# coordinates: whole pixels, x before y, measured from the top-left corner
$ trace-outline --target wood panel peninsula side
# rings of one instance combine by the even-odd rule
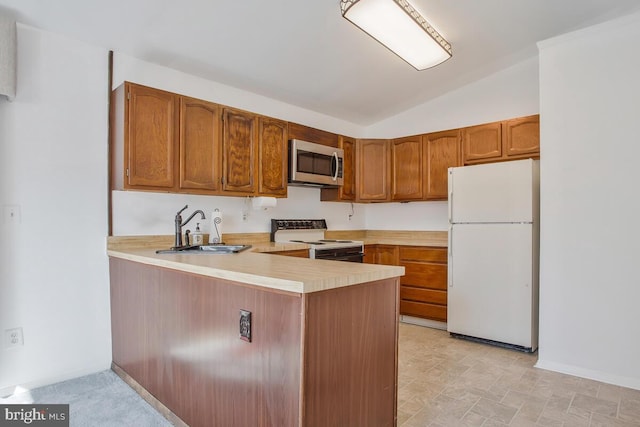
[[[258,248],[232,255],[195,255],[157,254],[152,248],[109,248],[110,265],[113,356],[114,370],[144,389],[139,391],[155,403],[163,405],[189,426],[396,426],[399,278],[404,272],[402,267],[373,265],[269,255],[263,252],[284,248]],[[241,310],[250,312],[250,339],[241,339],[241,326],[245,332],[248,324],[240,321]]]

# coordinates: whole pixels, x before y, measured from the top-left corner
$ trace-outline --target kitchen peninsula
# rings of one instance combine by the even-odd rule
[[[305,259],[261,253],[298,248],[289,244],[261,244],[239,254],[218,255],[200,254],[155,254],[155,248],[115,245],[109,243],[110,261],[112,328],[114,370],[134,381],[184,422],[192,426],[227,425],[306,426],[334,425],[393,426],[396,416],[399,277],[405,273],[403,267]]]

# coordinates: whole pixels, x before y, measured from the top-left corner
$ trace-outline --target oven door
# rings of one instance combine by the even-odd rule
[[[289,182],[293,184],[312,184],[326,186],[338,186],[343,184],[343,150],[338,148],[297,140],[290,140],[289,160],[290,164],[289,171]]]
[[[361,246],[357,247],[338,248],[328,249],[315,249],[312,255],[314,259],[320,259],[340,261],[354,262],[363,263],[363,251]]]

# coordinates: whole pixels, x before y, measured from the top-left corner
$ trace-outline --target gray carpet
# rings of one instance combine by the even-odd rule
[[[123,426],[150,427],[171,426],[172,424],[146,402],[111,370],[102,372],[55,384],[31,390],[27,392],[0,399],[0,403],[15,403],[70,404],[70,427],[119,427]]]

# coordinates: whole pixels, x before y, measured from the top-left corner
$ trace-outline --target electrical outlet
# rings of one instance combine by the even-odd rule
[[[15,348],[24,345],[23,335],[23,331],[21,327],[15,328],[5,330],[4,339],[4,345],[5,349]]]
[[[245,340],[243,341],[251,342],[251,311],[241,310],[240,311],[239,329],[240,335],[240,339]]]

